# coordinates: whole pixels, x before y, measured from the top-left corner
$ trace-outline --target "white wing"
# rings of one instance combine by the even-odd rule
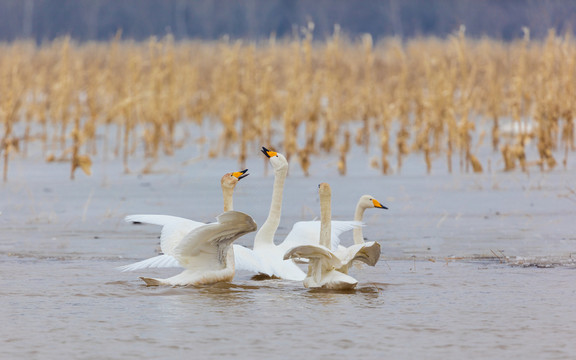
[[[304,245],[293,248],[284,255],[284,260],[290,259],[301,258],[305,258],[315,262],[319,261],[320,263],[324,264],[324,267],[337,267],[341,266],[341,262],[339,258],[328,249],[323,246],[317,245]]]
[[[161,233],[161,247],[163,254],[172,255],[174,249],[181,240],[189,233],[193,230],[205,224],[203,223],[179,217],[166,215],[130,215],[125,218],[125,222],[138,222],[163,226]]]
[[[173,256],[164,254],[134,263],[127,265],[121,266],[116,268],[124,272],[127,271],[134,271],[149,268],[160,268],[181,267],[177,260]]]
[[[174,249],[174,256],[178,261],[182,265],[188,269],[213,269],[225,265],[227,253],[230,245],[234,240],[247,233],[255,231],[257,227],[254,221],[249,215],[236,211],[229,211],[219,215],[217,218],[218,222],[203,225],[195,229],[183,238]]]
[[[278,246],[285,252],[292,248],[303,245],[319,245],[320,227],[320,221],[301,221],[295,223],[292,229],[283,242]],[[363,223],[356,221],[331,221],[331,244],[332,250],[337,249],[340,242],[339,236],[343,233],[354,229],[363,226]]]

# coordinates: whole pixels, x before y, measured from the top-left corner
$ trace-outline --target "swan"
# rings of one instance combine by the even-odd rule
[[[384,206],[377,200],[373,196],[369,195],[362,195],[359,200],[356,207],[354,217],[354,221],[362,222],[364,213],[366,209],[370,208],[389,209]],[[353,240],[355,244],[364,244],[365,242],[363,235],[362,227],[358,227],[353,230]]]
[[[301,221],[294,224],[292,229],[283,242],[278,245],[274,244],[274,237],[280,222],[284,184],[288,169],[288,162],[282,154],[262,147],[262,153],[269,159],[274,171],[274,180],[271,204],[267,219],[255,235],[253,250],[243,248],[244,256],[255,260],[251,262],[245,261],[236,264],[236,270],[247,270],[257,272],[262,276],[275,277],[289,280],[302,281],[307,276],[296,264],[293,260],[282,259],[287,250],[299,245],[312,244],[319,244],[320,222],[316,221]],[[331,221],[332,235],[330,241],[332,247],[336,248],[341,240],[337,237],[342,233],[361,226],[361,222],[347,221]],[[246,268],[243,264],[253,264],[260,263],[260,268]]]
[[[357,221],[362,222],[365,210],[370,208],[389,209],[383,205],[371,195],[362,195],[358,201],[356,207],[354,216],[354,220]],[[362,227],[358,227],[353,230],[353,240],[355,245],[361,244],[365,244],[365,240],[363,235],[363,231]],[[362,264],[358,261],[354,264],[357,269],[362,269]],[[380,249],[377,250],[380,251]]]
[[[362,244],[355,244],[348,248],[340,247],[334,251],[330,251],[331,229],[330,223],[331,219],[331,191],[330,186],[326,183],[319,184],[319,190],[321,210],[321,220],[320,245],[303,245],[291,249],[282,257],[286,260],[291,259],[305,258],[309,260],[308,271],[303,283],[306,288],[320,288],[336,290],[351,290],[357,285],[358,281],[347,274],[349,266],[356,260],[364,262],[374,267],[380,256],[380,245],[375,242],[370,242]]]
[[[224,281],[231,281],[234,276],[234,255],[231,250],[231,243],[243,235],[256,230],[257,226],[251,216],[238,211],[227,211],[217,216],[217,222],[202,225],[196,228],[189,233],[174,246],[172,255],[185,270],[178,275],[165,279],[160,279],[141,277],[147,286],[169,285],[174,286],[203,285]]]
[[[161,250],[162,254],[139,262],[119,267],[117,268],[122,271],[133,271],[147,268],[168,267],[180,267],[179,263],[173,255],[174,248],[185,236],[193,230],[201,226],[205,225],[205,223],[179,217],[167,215],[130,215],[125,218],[126,222],[151,224],[162,226],[161,235]],[[233,192],[236,185],[239,181],[249,175],[247,169],[240,171],[227,173],[221,177],[221,185],[223,196],[224,208],[224,212],[233,210]],[[242,267],[251,267],[249,263],[257,260],[248,258],[250,262]],[[256,268],[258,264],[251,266]]]

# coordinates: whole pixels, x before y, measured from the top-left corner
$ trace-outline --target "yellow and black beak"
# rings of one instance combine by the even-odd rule
[[[375,208],[388,209],[387,207],[383,206],[380,202],[375,199],[372,199],[372,201],[374,205]]]
[[[267,149],[268,148],[262,147],[261,151],[262,151],[263,154],[269,158],[273,157],[277,155],[277,152],[272,151]]]
[[[247,169],[244,170],[232,173],[232,176],[236,177],[239,181],[240,180],[249,175],[247,172],[249,170]]]

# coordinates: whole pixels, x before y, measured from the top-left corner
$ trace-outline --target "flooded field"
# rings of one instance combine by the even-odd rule
[[[511,267],[493,262],[461,262],[387,261],[356,275],[360,280],[359,289],[353,293],[330,293],[306,290],[298,283],[276,280],[256,283],[241,275],[232,283],[195,288],[146,288],[133,276],[115,273],[111,267],[120,263],[112,260],[94,259],[17,258],[2,256],[2,274],[15,274],[3,281],[2,298],[5,325],[2,329],[3,355],[7,358],[148,359],[193,357],[210,359],[263,357],[274,359],[306,355],[315,358],[347,359],[352,357],[375,358],[459,358],[464,352],[472,358],[489,358],[493,357],[567,359],[574,354],[575,346],[573,340],[575,334],[573,298],[575,294],[574,269],[560,268],[544,269]]]
[[[123,174],[120,161],[95,162],[93,177],[78,176],[76,181],[68,180],[69,165],[26,159],[14,161],[9,182],[1,185],[0,212],[0,287],[2,358],[41,359],[100,359],[253,358],[282,359],[294,357],[346,359],[415,358],[440,359],[485,358],[566,359],[576,354],[576,312],[573,305],[576,292],[576,176],[573,163],[550,172],[502,173],[494,169],[481,174],[447,174],[444,170],[426,176],[424,166],[415,159],[405,165],[402,174],[383,176],[369,166],[369,159],[359,152],[350,155],[348,176],[338,176],[334,158],[315,159],[308,178],[294,165],[286,182],[282,219],[276,239],[280,241],[295,221],[319,217],[317,184],[324,181],[332,184],[332,214],[335,219],[351,219],[358,196],[369,192],[390,210],[368,210],[365,215],[364,237],[382,243],[382,258],[376,267],[352,271],[360,284],[354,293],[340,293],[306,290],[300,283],[280,280],[254,281],[249,273],[239,272],[232,283],[192,288],[147,288],[137,277],[177,273],[172,269],[121,273],[114,268],[155,255],[158,242],[159,227],[124,223],[124,216],[136,213],[155,213],[182,216],[201,221],[213,221],[223,208],[219,180],[223,173],[239,169],[234,158],[210,159],[184,153],[159,161],[150,175],[136,173],[144,164],[133,163],[134,174]],[[256,147],[246,162],[251,175],[236,187],[234,207],[251,215],[260,226],[267,215],[272,187],[272,174]],[[236,243],[251,246],[254,234],[248,234]],[[351,244],[352,234],[344,234],[344,244]]]

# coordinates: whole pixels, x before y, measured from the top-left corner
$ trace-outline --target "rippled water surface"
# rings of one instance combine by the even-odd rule
[[[375,266],[352,271],[360,284],[355,292],[343,293],[306,290],[300,283],[280,280],[254,281],[249,273],[238,273],[232,283],[186,288],[146,288],[137,277],[173,274],[179,270],[148,270],[136,273],[119,273],[115,267],[155,255],[159,232],[156,226],[135,226],[122,222],[125,215],[136,213],[163,213],[211,222],[222,207],[218,178],[225,172],[237,169],[234,160],[204,161],[182,167],[181,171],[144,175],[122,175],[118,163],[72,183],[66,177],[68,165],[25,163],[13,167],[12,180],[2,186],[0,226],[0,289],[2,356],[7,359],[202,359],[243,358],[282,359],[288,358],[375,359],[458,359],[464,358],[568,359],[576,355],[576,261],[576,199],[572,194],[576,176],[566,169],[542,174],[427,175],[411,174],[383,177],[372,173],[362,160],[350,165],[350,176],[338,178],[334,169],[314,168],[309,179],[293,169],[286,183],[283,216],[276,240],[281,240],[295,221],[318,216],[317,184],[323,180],[332,184],[334,218],[350,219],[358,196],[369,192],[391,209],[366,211],[364,236],[382,243],[383,259]],[[237,186],[234,208],[251,214],[259,225],[263,223],[269,206],[272,178],[264,174],[262,160],[256,156],[247,164],[252,175]],[[250,247],[253,237],[252,233],[237,242]],[[351,233],[343,241],[351,243]]]
[[[1,274],[14,274],[3,282],[1,302],[5,318],[0,333],[4,340],[3,357],[10,358],[157,359],[190,356],[194,358],[260,358],[279,359],[306,355],[312,358],[434,358],[456,358],[467,352],[469,358],[571,358],[575,351],[574,300],[576,285],[574,269],[562,267],[543,269],[531,267],[512,267],[492,261],[475,262],[386,261],[357,274],[361,281],[356,292],[342,293],[306,290],[298,283],[277,280],[252,282],[247,274],[238,276],[233,283],[191,288],[147,288],[131,274],[118,274],[111,269],[118,261],[21,258],[2,256]]]

